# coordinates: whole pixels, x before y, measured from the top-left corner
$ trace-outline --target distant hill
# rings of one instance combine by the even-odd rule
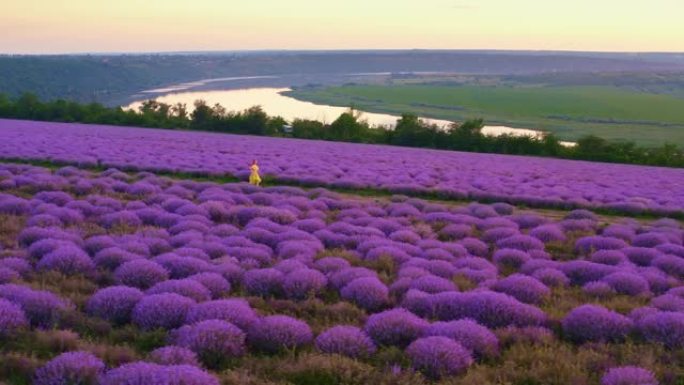
[[[476,74],[527,75],[550,73],[633,72],[649,73],[653,72],[684,71],[684,54],[641,54],[556,52],[476,51],[442,51],[420,50],[392,51],[280,51],[246,52],[179,53],[171,54],[24,56],[0,56],[0,92],[13,96],[26,92],[33,92],[43,99],[63,98],[83,102],[95,101],[109,105],[124,103],[133,95],[147,89],[201,79],[235,76],[303,74],[318,76],[317,83],[326,84],[326,75],[361,72],[421,72],[438,71]]]

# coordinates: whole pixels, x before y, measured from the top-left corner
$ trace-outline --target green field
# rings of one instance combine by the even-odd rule
[[[393,84],[389,85],[350,85],[338,87],[311,87],[294,90],[288,95],[304,100],[341,106],[353,106],[360,109],[375,112],[399,113],[408,112],[427,117],[460,121],[470,118],[482,117],[487,125],[504,125],[545,130],[556,133],[562,140],[574,140],[584,135],[593,134],[612,140],[631,140],[643,145],[659,145],[667,142],[684,146],[684,98],[669,94],[654,93],[615,86],[587,85],[567,86],[559,85],[473,85]]]

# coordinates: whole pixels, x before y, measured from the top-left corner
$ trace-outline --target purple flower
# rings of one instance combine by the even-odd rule
[[[632,245],[636,247],[652,248],[662,244],[670,243],[668,239],[664,234],[652,232],[653,233],[645,233],[639,234],[634,237],[632,241]]]
[[[470,352],[459,343],[447,337],[435,336],[418,339],[409,345],[406,352],[411,361],[414,368],[423,372],[428,376],[432,378],[438,378],[457,374],[466,370],[473,362]]]
[[[251,325],[257,321],[257,315],[247,302],[243,299],[224,299],[204,302],[195,305],[190,308],[187,314],[185,322],[189,324],[205,320],[214,319],[225,320],[237,326],[243,330],[247,330]]]
[[[212,375],[192,365],[171,365],[167,366],[144,362],[134,362],[118,367],[107,372],[101,379],[99,385],[148,385],[152,384],[175,385],[219,385],[219,381]]]
[[[106,228],[119,227],[129,227],[136,228],[141,226],[142,222],[140,218],[132,211],[124,210],[104,215],[100,219],[99,224]]]
[[[350,263],[346,260],[342,258],[338,257],[325,257],[318,260],[314,263],[314,267],[318,270],[325,274],[330,274],[346,268],[350,267]]]
[[[652,266],[656,267],[666,273],[680,279],[684,278],[684,258],[673,255],[662,255],[653,259],[651,263]]]
[[[26,286],[11,284],[0,285],[0,297],[20,306],[33,326],[50,327],[57,321],[60,312],[69,308],[69,303],[50,292],[44,291],[34,290]]]
[[[207,301],[211,299],[211,295],[210,291],[197,281],[189,279],[182,279],[180,280],[169,280],[160,282],[149,288],[146,292],[147,295],[153,294],[170,293],[178,294],[189,298],[197,302]]]
[[[559,266],[560,270],[566,274],[573,284],[578,285],[582,285],[586,283],[599,280],[608,275],[619,270],[615,267],[581,260],[574,260],[572,261],[566,262]]]
[[[428,274],[420,277],[415,278],[410,284],[409,288],[419,290],[428,293],[432,294],[440,292],[451,291],[457,291],[456,285],[451,281],[447,279]]]
[[[332,354],[338,354],[354,358],[366,358],[373,354],[377,349],[371,339],[359,328],[352,326],[339,325],[328,329],[320,334],[315,341],[316,348],[322,352]]]
[[[675,312],[658,312],[653,314],[645,316],[641,320],[637,321],[637,328],[647,341],[661,343],[671,349],[681,349],[684,345],[684,314]]]
[[[253,295],[263,296],[276,295],[282,291],[284,278],[284,274],[273,268],[267,268],[263,269],[255,269],[245,272],[242,282],[247,292]]]
[[[134,308],[132,314],[132,322],[143,329],[148,330],[159,328],[171,329],[182,325],[185,320],[187,312],[195,303],[192,299],[173,293],[164,293],[145,296]]]
[[[361,267],[351,267],[347,268],[344,268],[332,274],[329,279],[330,283],[333,287],[337,289],[341,289],[353,280],[359,278],[372,277],[376,277],[377,275],[375,272],[369,269]]]
[[[159,282],[164,281],[168,279],[168,271],[159,264],[149,260],[143,259],[138,259],[124,263],[115,270],[114,275],[115,279],[121,284],[134,287],[141,289],[146,289],[154,285]]]
[[[305,268],[300,268],[289,273],[284,277],[283,284],[284,293],[285,293],[287,297],[295,299],[303,299],[320,293],[327,286],[327,278],[320,272],[316,270]]]
[[[213,319],[215,320],[207,320],[184,326],[173,332],[173,340],[175,344],[189,349],[196,353],[204,364],[210,367],[216,367],[226,359],[242,356],[246,350],[245,340],[246,338],[245,333],[239,328],[226,321]]]
[[[562,321],[562,328],[565,335],[570,339],[577,342],[594,341],[618,341],[623,339],[631,331],[633,324],[629,318],[600,306],[594,305],[582,305],[570,311]]]
[[[393,345],[402,347],[407,345],[417,338],[421,336],[429,325],[428,322],[408,311],[400,308],[397,308],[374,314],[368,318],[364,327],[365,332],[379,345]]]
[[[535,278],[540,281],[544,284],[548,286],[554,287],[558,287],[567,286],[570,282],[566,275],[561,271],[557,269],[553,268],[543,268],[535,270],[531,277]]]
[[[203,272],[207,272],[212,270],[212,265],[203,260],[191,257],[186,257],[171,253],[168,253],[157,256],[151,260],[163,266],[169,273],[171,278],[179,279]]]
[[[21,280],[21,276],[19,273],[12,269],[4,267],[0,267],[0,284],[8,283],[12,282]]]
[[[200,366],[197,356],[194,352],[186,348],[175,346],[166,346],[153,350],[149,356],[149,360],[154,363],[162,365],[183,365]]]
[[[600,281],[593,281],[586,284],[582,286],[582,291],[587,295],[599,298],[606,298],[612,295],[616,294],[616,292],[608,283]]]
[[[638,247],[628,247],[621,250],[627,257],[630,261],[640,266],[646,266],[650,265],[653,260],[663,254],[659,250],[650,248]]]
[[[542,283],[536,279],[522,274],[514,274],[495,283],[491,288],[496,291],[508,294],[522,302],[534,304],[539,303],[550,294],[550,290]]]
[[[353,280],[345,286],[340,292],[342,298],[349,301],[353,302],[362,308],[371,311],[377,310],[385,306],[389,301],[389,289],[378,279],[374,277],[362,277]]]
[[[627,261],[627,257],[622,251],[618,250],[600,250],[593,253],[589,258],[592,262],[615,266],[623,263]]]
[[[627,272],[615,272],[603,278],[602,281],[606,283],[618,293],[633,296],[649,292],[649,284],[647,280],[636,274]]]
[[[17,305],[5,299],[0,298],[0,337],[6,337],[12,335],[17,331],[21,329],[29,327],[28,321],[23,310]]]
[[[22,258],[14,257],[8,257],[4,258],[0,258],[0,267],[10,269],[15,271],[24,277],[26,276],[33,270],[30,263],[26,260]]]
[[[621,249],[627,247],[627,243],[621,239],[601,236],[588,236],[580,238],[576,241],[575,246],[576,251],[583,254],[589,254],[595,251],[600,250],[604,250]]]
[[[623,367],[617,367],[609,369],[603,376],[601,379],[601,385],[658,385],[658,382],[651,371],[643,368],[632,366],[625,366]]]
[[[74,245],[69,245],[65,244],[58,247],[53,251],[46,254],[41,258],[37,265],[37,269],[42,270],[56,270],[66,275],[81,274],[89,274],[94,270],[95,265],[89,256],[81,249]]]
[[[498,264],[504,266],[510,267],[515,269],[519,269],[522,265],[531,259],[529,254],[525,251],[509,248],[505,248],[496,251],[493,256],[493,261]]]
[[[534,237],[526,235],[515,235],[499,240],[496,244],[498,248],[503,248],[515,249],[524,251],[537,250],[543,250],[544,246],[543,242]]]
[[[129,322],[134,307],[144,296],[142,292],[138,289],[126,286],[112,286],[100,290],[91,296],[86,305],[86,309],[89,314],[102,318],[114,323],[121,324]]]
[[[94,385],[98,384],[98,378],[103,374],[105,367],[104,363],[92,354],[87,352],[67,352],[60,355],[47,362],[44,366],[36,370],[33,383],[39,385],[72,384]]]
[[[143,258],[140,256],[121,249],[117,247],[109,247],[111,248],[102,249],[96,253],[93,259],[95,263],[98,267],[113,270],[117,268],[124,263],[128,262],[133,260]]]
[[[512,325],[519,326],[537,326],[544,325],[547,320],[546,314],[534,306],[525,304],[506,294],[489,291],[475,291],[466,293],[448,292],[434,294],[430,299],[430,310],[436,318],[444,321],[465,318],[470,318],[487,327],[496,328]]]
[[[186,279],[197,281],[210,291],[212,298],[216,299],[224,296],[228,294],[231,290],[231,286],[228,280],[224,278],[221,274],[209,272],[194,274]]]
[[[430,325],[424,332],[424,336],[441,336],[450,338],[461,344],[464,347],[470,350],[478,358],[490,357],[498,355],[499,347],[498,338],[487,328],[470,319],[464,319],[460,320],[447,322],[436,322]]]
[[[256,322],[249,328],[248,335],[248,340],[250,344],[256,348],[270,353],[274,353],[283,350],[294,349],[308,344],[312,341],[313,337],[311,330],[305,322],[288,316],[275,315],[262,318]]]

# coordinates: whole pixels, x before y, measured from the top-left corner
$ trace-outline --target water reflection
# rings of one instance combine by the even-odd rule
[[[287,88],[250,88],[231,90],[179,92],[156,97],[157,101],[169,104],[185,103],[191,113],[195,101],[199,99],[205,100],[209,105],[220,104],[228,111],[241,111],[259,104],[270,116],[280,116],[289,121],[299,118],[316,120],[330,124],[349,108],[317,104],[299,100],[281,94],[291,89]],[[497,135],[506,134],[536,136],[541,135],[540,131],[522,128],[515,128],[504,126],[485,126],[482,131],[486,135]],[[389,114],[366,112],[362,112],[361,118],[371,125],[380,126],[394,126],[399,116]],[[443,127],[450,125],[452,121],[426,118],[422,118],[427,122]],[[169,91],[182,90],[189,83],[170,88]],[[141,101],[132,104],[126,107],[136,109],[141,105]],[[162,92],[159,90],[151,90],[149,91]]]

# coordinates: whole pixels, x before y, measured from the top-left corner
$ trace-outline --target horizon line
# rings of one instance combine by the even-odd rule
[[[553,53],[576,54],[608,54],[641,55],[645,54],[654,55],[660,54],[667,55],[684,55],[684,51],[654,51],[592,50],[558,49],[553,50],[545,49],[505,49],[487,48],[469,49],[447,48],[350,48],[348,49],[237,49],[203,50],[135,51],[86,51],[51,53],[6,53],[0,52],[0,57],[50,56],[127,56],[150,55],[186,55],[209,54],[241,54],[278,53],[324,53],[381,52],[445,52],[482,53],[486,52],[499,53]]]

